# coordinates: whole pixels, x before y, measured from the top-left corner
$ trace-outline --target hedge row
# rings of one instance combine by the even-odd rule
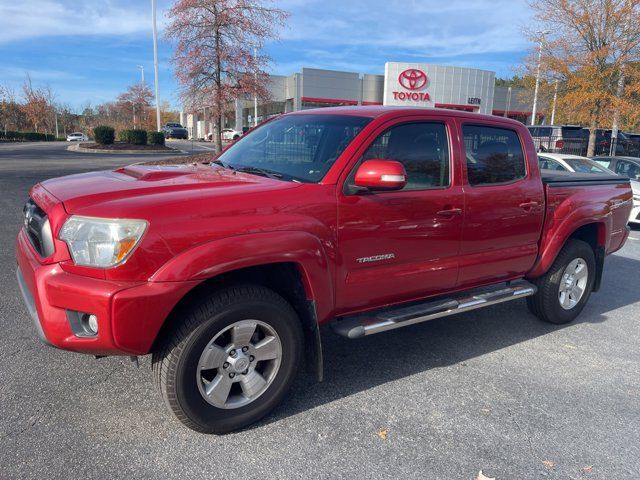
[[[163,132],[159,132],[151,131],[148,135],[148,143],[152,145],[164,145],[165,143],[165,137]]]
[[[119,136],[119,140],[125,143],[136,145],[146,145],[147,143],[151,145],[164,145],[165,141],[164,133],[160,132],[148,132],[142,129],[126,129],[120,131],[118,135]]]
[[[147,131],[140,129],[127,129],[119,132],[119,138],[122,142],[135,145],[147,145]]]
[[[103,125],[102,125],[94,128],[93,131],[95,140],[97,144],[106,145],[113,144],[115,139],[115,128]]]
[[[53,141],[56,139],[54,134],[48,134],[32,132],[27,132],[7,131],[5,134],[4,130],[0,130],[0,139],[4,140],[15,141]]]

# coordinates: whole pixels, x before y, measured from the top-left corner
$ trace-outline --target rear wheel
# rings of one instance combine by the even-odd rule
[[[563,324],[570,322],[576,318],[584,307],[593,289],[596,271],[595,255],[590,245],[583,241],[570,238],[566,243],[548,272],[542,276],[532,281],[539,288],[536,294],[527,298],[528,307],[533,314],[550,323]]]
[[[225,433],[249,425],[264,416],[282,400],[291,385],[300,360],[303,338],[299,320],[293,308],[281,297],[271,290],[261,286],[247,285],[221,290],[195,304],[164,336],[164,341],[153,355],[152,363],[156,382],[168,407],[182,423],[195,430],[206,433]]]

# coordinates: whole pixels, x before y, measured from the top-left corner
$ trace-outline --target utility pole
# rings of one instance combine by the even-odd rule
[[[57,114],[57,110],[54,110],[55,124],[55,131],[56,141],[59,135],[58,123]]]
[[[141,83],[143,84],[145,83],[144,74],[144,66],[142,65],[137,65],[137,68],[140,69],[141,73]]]
[[[510,85],[508,88],[508,93],[506,110],[505,117],[509,118],[508,117],[511,105],[512,89],[512,88]]]
[[[619,106],[614,110],[612,129],[609,155],[614,156],[616,152],[618,134],[619,130],[619,125],[620,111]],[[620,73],[617,85],[616,92],[616,97],[619,101],[622,96],[624,91],[625,73],[625,66],[623,63],[620,69]]]
[[[538,60],[537,64],[536,77],[532,110],[531,126],[536,124],[537,107],[539,87],[542,53],[543,44],[545,35],[551,32],[546,30],[536,32],[540,37],[538,52]]]
[[[558,88],[558,80],[555,80],[553,103],[551,116],[550,125],[554,125],[555,123],[556,104],[557,100]]]
[[[156,0],[151,0],[152,10],[152,24],[153,40],[154,62],[154,73],[155,93],[156,109],[157,131],[160,132],[161,128],[160,107],[159,90],[158,59],[157,35],[156,14]]]
[[[254,96],[254,126],[255,128],[258,124],[258,107],[257,90]],[[258,60],[257,59],[257,48],[254,47],[254,61]],[[257,72],[254,74],[256,82],[256,87],[257,85]]]

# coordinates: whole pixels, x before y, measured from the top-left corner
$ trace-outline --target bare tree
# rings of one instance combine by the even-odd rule
[[[117,99],[116,104],[119,108],[130,111],[132,115],[133,123],[134,128],[141,127],[148,128],[149,119],[148,110],[152,103],[154,98],[153,94],[147,85],[142,83],[137,83],[128,87],[127,91],[119,95]]]
[[[176,42],[174,61],[184,103],[193,107],[197,98],[204,102],[213,120],[215,149],[221,151],[221,135],[223,115],[233,101],[246,95],[255,95],[262,98],[268,98],[268,79],[265,70],[270,60],[266,55],[256,55],[256,51],[262,48],[266,40],[277,38],[277,29],[283,25],[289,14],[283,10],[271,7],[267,0],[178,0],[167,14],[170,21],[165,35]]]
[[[0,85],[0,120],[5,136],[9,128],[12,124],[17,131],[20,127],[21,121],[24,116],[19,105],[16,100],[14,91],[7,85]]]
[[[36,133],[41,128],[48,132],[53,123],[54,119],[53,99],[54,97],[52,90],[48,87],[34,87],[28,73],[22,88],[25,102],[21,107],[27,118],[28,122],[32,124]]]

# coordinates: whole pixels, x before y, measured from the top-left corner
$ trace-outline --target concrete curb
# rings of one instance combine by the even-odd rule
[[[67,147],[67,150],[80,153],[89,153],[110,154],[119,155],[117,154],[136,155],[147,155],[151,154],[156,155],[160,153],[172,154],[181,151],[175,148],[167,146],[170,150],[146,150],[142,151],[138,150],[118,150],[96,149],[83,148],[80,143],[76,143]]]

